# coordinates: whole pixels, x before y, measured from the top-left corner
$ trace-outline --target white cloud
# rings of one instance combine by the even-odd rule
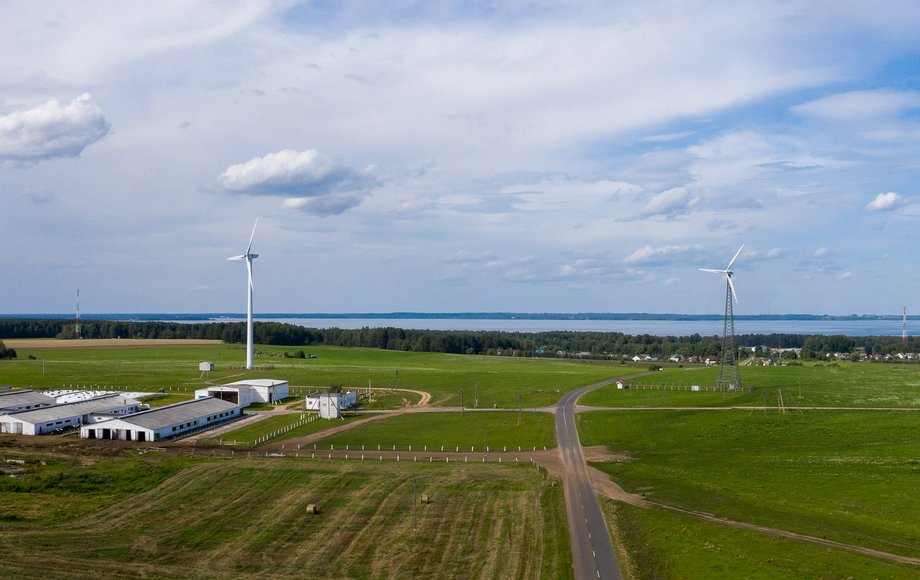
[[[874,200],[867,204],[866,208],[870,211],[890,211],[896,209],[905,203],[903,199],[897,192],[888,192],[886,193],[879,193]]]
[[[654,247],[647,245],[636,250],[623,261],[630,264],[665,264],[682,261],[686,260],[693,252],[697,252],[700,248],[698,246],[684,245],[673,245],[658,247]]]
[[[884,89],[867,91],[855,91],[837,94],[815,100],[793,107],[792,111],[800,115],[832,121],[848,121],[863,122],[869,119],[896,117],[912,109],[920,108],[920,91],[903,91]]]
[[[92,100],[90,94],[83,94],[64,106],[55,98],[29,110],[16,111],[0,117],[0,161],[23,162],[32,162],[59,157],[75,158],[79,156],[85,148],[103,138],[109,131],[109,124],[100,109]]]
[[[698,203],[699,198],[691,193],[684,187],[677,187],[665,191],[652,197],[646,204],[639,213],[639,217],[664,216],[674,216],[687,213],[692,207]]]
[[[321,155],[314,148],[301,151],[285,150],[254,158],[244,163],[231,165],[218,178],[218,183],[225,191],[254,195],[281,196],[287,198],[283,204],[284,208],[322,215],[339,214],[350,208],[359,205],[367,191],[378,183],[372,166],[361,172],[341,165],[331,159]]]

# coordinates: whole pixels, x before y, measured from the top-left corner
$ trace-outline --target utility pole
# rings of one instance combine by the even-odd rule
[[[413,481],[413,533],[415,533],[417,528],[417,514],[416,516],[417,508],[417,482]]]
[[[460,393],[460,402],[461,414],[463,414],[464,410],[463,394],[464,395],[463,389],[461,386]]]
[[[475,388],[474,407],[478,409],[479,403],[479,398],[478,394],[479,384],[477,381],[474,388]]]
[[[520,426],[521,422],[522,414],[522,404],[521,402],[522,398],[521,394],[518,394],[518,400],[519,412],[517,426]]]

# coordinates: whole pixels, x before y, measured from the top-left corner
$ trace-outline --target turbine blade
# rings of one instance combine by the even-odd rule
[[[738,303],[739,302],[731,276],[727,275],[726,274],[727,281],[733,297],[734,297],[735,302]]]
[[[699,271],[707,272],[712,273],[722,274],[725,272],[722,270],[706,268],[698,268]]]
[[[227,258],[227,260],[234,261],[239,261],[245,259],[245,255],[237,255],[239,256],[235,256]]]
[[[246,254],[250,254],[250,252],[254,236],[255,231],[258,224],[259,218],[256,218],[247,249]]]
[[[729,263],[725,270],[727,271],[731,270],[732,266],[737,258],[739,256],[745,245],[743,243]]]

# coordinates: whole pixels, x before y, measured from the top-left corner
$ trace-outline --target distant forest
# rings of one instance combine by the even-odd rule
[[[406,351],[466,354],[509,355],[545,357],[616,359],[646,354],[665,359],[677,355],[684,357],[719,355],[721,351],[721,337],[696,334],[682,337],[645,335],[628,335],[623,333],[558,331],[532,333],[488,331],[409,330],[396,328],[316,329],[278,322],[256,322],[254,326],[255,341],[259,344],[291,346],[328,345]],[[766,354],[756,347],[802,349],[802,358],[819,359],[830,353],[846,353],[862,347],[867,354],[894,354],[900,352],[920,352],[920,337],[910,337],[907,346],[902,346],[900,337],[881,336],[860,337],[788,334],[749,334],[736,336],[738,345],[751,354]],[[245,322],[186,323],[142,321],[84,320],[81,325],[83,338],[211,339],[231,343],[245,343]],[[74,339],[74,320],[30,319],[0,319],[0,337],[8,339],[21,338],[45,338]]]

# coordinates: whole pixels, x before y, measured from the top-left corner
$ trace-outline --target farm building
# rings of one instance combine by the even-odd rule
[[[341,416],[341,410],[347,409],[356,404],[356,394],[350,391],[345,393],[329,393],[311,394],[306,397],[306,410],[318,410],[321,418],[337,418]]]
[[[83,426],[80,434],[81,438],[96,439],[112,439],[134,441],[161,441],[178,438],[213,427],[238,417],[242,414],[241,407],[231,402],[212,397],[208,397],[148,410],[128,416]]]
[[[199,363],[199,371],[205,372],[209,372],[214,370],[214,365],[212,362],[208,361],[203,361]]]
[[[248,407],[253,403],[254,391],[253,387],[246,385],[224,385],[222,386],[214,386],[203,389],[199,389],[195,391],[195,399],[203,399],[208,397],[212,397],[233,403],[242,408]]]
[[[136,400],[116,395],[109,395],[88,400],[15,412],[8,412],[0,416],[0,433],[8,433],[30,435],[41,434],[99,421],[114,415],[125,415],[143,410],[147,406]]]
[[[0,413],[20,411],[52,406],[56,404],[55,399],[44,394],[33,390],[14,390],[0,392]]]
[[[287,381],[283,381],[271,379],[252,379],[227,384],[222,386],[196,390],[195,394],[196,398],[211,396],[233,401],[234,397],[233,393],[239,393],[236,397],[236,402],[241,402],[247,396],[241,393],[247,389],[252,397],[243,407],[253,403],[271,403],[288,397],[289,386]]]

